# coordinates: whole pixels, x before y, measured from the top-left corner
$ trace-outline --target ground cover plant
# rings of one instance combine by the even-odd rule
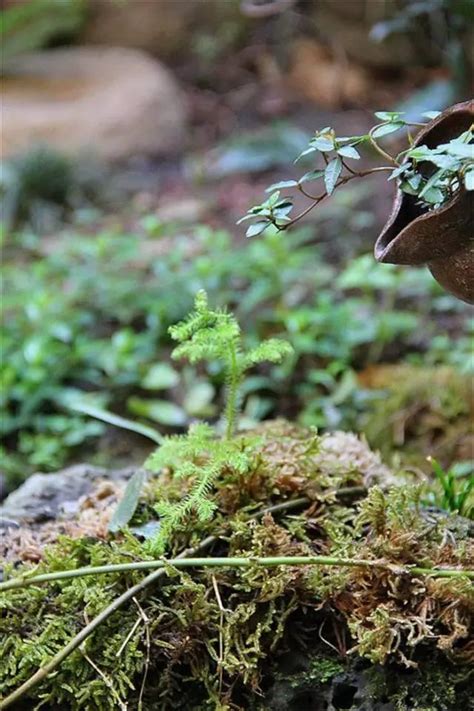
[[[224,428],[194,425],[187,435],[168,439],[149,460],[150,478],[143,492],[129,485],[123,496],[129,511],[108,539],[59,537],[37,568],[6,566],[2,584],[2,709],[22,700],[42,706],[98,709],[170,707],[179,703],[188,708],[278,708],[310,693],[334,699],[342,693],[335,680],[342,675],[354,676],[355,668],[345,655],[355,655],[373,700],[392,699],[399,709],[411,709],[413,687],[428,681],[422,661],[430,655],[430,684],[415,698],[429,707],[450,709],[467,697],[470,676],[473,558],[472,528],[466,518],[422,506],[426,490],[394,475],[364,443],[343,433],[321,436],[314,430],[278,421],[239,434],[235,429],[244,370],[264,360],[278,360],[290,354],[289,345],[272,339],[245,351],[236,319],[228,312],[210,309],[202,291],[189,318],[170,330],[178,344],[174,356],[226,362],[228,388],[223,409]],[[299,668],[300,678],[284,668],[287,655],[304,655],[309,666]],[[452,503],[458,504],[449,474],[437,472]],[[349,694],[351,704],[361,690],[353,680]],[[440,669],[453,664],[449,685]],[[384,664],[393,666],[390,679],[385,679]],[[133,524],[140,523],[143,543],[135,533]],[[155,523],[143,537],[143,524]],[[139,571],[152,569],[146,578]],[[393,687],[393,675],[401,681]]]
[[[27,232],[5,242],[2,337],[5,359],[2,390],[4,461],[11,487],[34,469],[54,470],[64,465],[82,447],[104,437],[105,425],[68,408],[68,398],[87,395],[87,403],[159,428],[183,428],[196,416],[215,417],[222,387],[222,370],[168,363],[172,344],[166,328],[186,314],[198,289],[205,288],[216,305],[229,304],[245,324],[245,337],[250,347],[264,337],[290,335],[295,354],[283,364],[262,367],[246,380],[243,388],[244,418],[250,423],[273,414],[300,418],[305,425],[360,428],[361,417],[375,405],[377,388],[366,388],[358,376],[371,364],[410,358],[414,364],[413,379],[427,359],[432,365],[445,364],[462,371],[470,367],[470,341],[468,309],[442,293],[430,277],[420,269],[403,270],[386,264],[382,278],[370,255],[353,258],[342,270],[324,260],[324,245],[314,244],[319,232],[303,228],[282,236],[270,229],[260,240],[237,244],[227,231],[203,227],[186,229],[161,226],[161,237],[115,230],[93,235],[68,231],[52,242]],[[464,376],[445,376],[443,387],[462,391],[457,412],[445,409],[448,421],[462,421],[468,390],[453,384]],[[449,466],[453,459],[439,451],[434,455]],[[187,380],[186,394],[178,383],[181,374]],[[388,377],[378,390],[383,391],[394,383]],[[170,250],[166,236],[171,228],[174,248]],[[406,390],[408,408],[411,393]]]

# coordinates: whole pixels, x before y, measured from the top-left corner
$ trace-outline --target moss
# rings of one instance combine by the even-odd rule
[[[170,547],[173,553],[211,534],[217,537],[208,554],[252,556],[314,554],[380,559],[392,563],[392,568],[264,567],[201,569],[185,572],[169,568],[167,577],[112,615],[24,701],[29,709],[42,702],[43,708],[92,709],[99,711],[120,708],[119,700],[134,709],[219,709],[286,708],[272,704],[277,683],[282,694],[295,701],[309,689],[326,694],[339,676],[349,673],[352,658],[364,658],[366,667],[377,665],[395,675],[417,674],[420,680],[433,655],[446,662],[457,660],[459,675],[473,657],[470,627],[474,606],[472,587],[467,580],[435,580],[400,573],[400,566],[416,563],[426,565],[471,566],[474,552],[468,527],[453,527],[446,518],[431,519],[420,506],[418,489],[405,487],[387,492],[374,486],[366,496],[358,487],[352,497],[337,498],[338,487],[364,483],[362,460],[343,467],[322,466],[322,441],[314,432],[280,424],[260,429],[257,439],[238,436],[254,464],[246,477],[235,470],[224,472],[215,489],[216,514],[212,520],[187,522],[175,535]],[[105,606],[143,577],[143,572],[130,572],[63,580],[6,592],[0,599],[0,692],[6,695],[26,680]],[[37,572],[132,561],[148,557],[147,548],[128,532],[109,540],[63,537],[47,550]],[[151,482],[139,507],[140,523],[150,514],[149,503],[157,498],[177,499],[193,484],[166,472]],[[300,510],[264,515],[258,520],[248,518],[264,505],[283,503],[304,495],[309,499]],[[462,682],[440,693],[440,698],[462,698]],[[407,702],[399,685],[389,693],[401,704]],[[304,664],[285,669],[282,659],[305,659]]]
[[[407,365],[374,366],[360,375],[361,384],[380,391],[381,395],[361,426],[372,446],[381,451],[384,457],[403,452],[403,460],[407,463],[426,468],[426,456],[435,456],[445,466],[450,466],[453,462],[471,459],[473,443],[472,422],[474,403],[470,378],[449,367],[425,368]]]

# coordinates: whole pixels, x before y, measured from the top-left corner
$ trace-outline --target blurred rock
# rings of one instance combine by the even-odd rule
[[[23,152],[36,143],[45,143],[70,154],[88,150],[105,160],[116,161],[140,155],[170,155],[182,148],[185,139],[186,113],[184,98],[171,74],[159,63],[137,50],[110,48],[90,48],[83,47],[51,50],[26,55],[16,60],[7,76],[2,82],[2,158]]]
[[[367,99],[369,92],[369,80],[365,70],[353,63],[349,63],[342,57],[333,57],[326,47],[312,40],[300,40],[295,43],[292,53],[290,70],[288,78],[290,87],[300,95],[326,108],[337,108],[348,104],[363,104]]]
[[[37,522],[54,519],[60,517],[72,517],[77,513],[80,499],[90,494],[99,481],[104,480],[120,484],[127,481],[136,469],[132,468],[117,470],[108,470],[98,467],[81,464],[50,474],[37,473],[28,478],[26,482],[8,496],[0,508],[0,519],[7,519],[19,522]]]

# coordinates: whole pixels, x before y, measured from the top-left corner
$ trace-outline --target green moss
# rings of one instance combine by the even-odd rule
[[[186,709],[253,708],[256,693],[269,691],[272,676],[284,685],[284,694],[308,688],[328,689],[354,656],[405,673],[418,663],[421,671],[434,652],[442,659],[456,658],[460,671],[469,660],[469,632],[474,602],[469,580],[433,580],[401,574],[400,566],[416,562],[425,565],[468,565],[473,548],[467,527],[450,530],[449,520],[427,518],[420,507],[418,490],[403,488],[386,493],[379,487],[338,500],[337,491],[341,484],[361,485],[364,475],[359,464],[332,472],[321,462],[322,442],[313,432],[279,424],[259,430],[259,439],[239,437],[238,442],[251,448],[251,471],[245,474],[228,470],[216,484],[214,518],[204,521],[188,521],[174,536],[170,548],[174,553],[212,534],[217,537],[208,555],[275,556],[322,554],[387,560],[394,568],[264,567],[201,569],[185,572],[169,568],[163,582],[153,585],[115,613],[25,699],[29,709],[43,701],[47,708],[108,711],[119,707],[118,700],[137,710],[180,708]],[[0,598],[0,691],[5,696],[24,682],[111,602],[145,575],[138,571],[68,579],[7,591]],[[109,540],[60,538],[47,552],[38,572],[142,560],[150,556],[145,546],[128,532]],[[193,481],[173,478],[170,470],[152,481],[143,495],[138,515],[142,523],[151,499],[178,500]],[[304,495],[310,500],[301,510],[249,519],[252,514],[271,504],[279,504]],[[303,665],[285,671],[279,662],[285,655],[306,660]],[[459,698],[461,684],[455,684],[452,691],[443,688],[438,698]],[[404,704],[403,687],[399,685],[391,693]]]

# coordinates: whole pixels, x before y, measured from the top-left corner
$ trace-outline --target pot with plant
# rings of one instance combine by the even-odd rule
[[[474,303],[474,267],[472,239],[474,180],[474,103],[469,101],[455,105],[442,113],[426,113],[427,123],[413,123],[405,120],[401,112],[376,112],[376,116],[380,121],[365,135],[339,137],[329,126],[317,132],[299,158],[314,153],[320,157],[320,164],[297,180],[284,181],[268,187],[270,197],[262,204],[252,207],[241,221],[252,220],[246,236],[256,236],[272,225],[282,231],[301,219],[339,187],[353,180],[378,172],[388,172],[388,180],[397,180],[397,190],[391,214],[375,244],[375,257],[380,262],[412,265],[427,264],[435,279],[458,298],[470,303]],[[371,147],[386,161],[386,165],[357,171],[352,162],[360,159],[359,149],[364,146]],[[408,148],[393,156],[379,144],[380,139],[400,130],[405,130]],[[311,202],[300,213],[292,218],[293,202],[290,197],[281,197],[281,190],[295,189]],[[319,181],[324,182],[324,188],[315,195],[310,184]],[[421,129],[415,139],[412,134],[413,127]]]

